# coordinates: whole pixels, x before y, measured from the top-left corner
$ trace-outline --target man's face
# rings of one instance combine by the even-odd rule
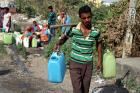
[[[35,22],[34,20],[33,23],[36,27],[37,23],[36,20]]]
[[[7,11],[4,7],[4,13],[7,13]]]
[[[48,9],[49,12],[53,11],[51,10],[53,9]]]
[[[63,13],[62,11],[60,15],[61,17],[62,19],[65,15],[64,11]]]
[[[45,23],[44,22],[43,27],[48,27],[47,23]]]
[[[81,21],[85,26],[86,28],[90,29],[91,27],[91,22],[92,16],[90,12],[88,13],[81,13],[80,17]]]

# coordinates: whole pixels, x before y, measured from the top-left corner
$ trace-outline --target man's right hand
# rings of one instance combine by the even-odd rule
[[[53,49],[53,51],[57,51],[60,50],[60,45],[56,44]]]

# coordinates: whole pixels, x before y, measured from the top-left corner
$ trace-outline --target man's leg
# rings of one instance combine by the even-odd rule
[[[70,68],[70,75],[73,88],[73,93],[82,93],[82,89],[81,88],[82,83],[81,80],[82,82],[81,78],[82,80],[81,72],[81,67],[79,63],[73,62],[71,60],[69,64]]]
[[[82,93],[89,93],[90,84],[91,80],[92,74],[93,65],[91,64],[87,64],[84,71],[82,71],[83,75],[82,73],[83,79],[83,84],[82,82],[83,86],[82,84],[83,90],[84,92]]]
[[[51,28],[50,31],[50,32],[53,36],[54,38],[55,34],[55,28]]]

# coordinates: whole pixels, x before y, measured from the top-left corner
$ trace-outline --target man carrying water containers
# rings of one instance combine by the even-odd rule
[[[70,55],[69,65],[70,71],[70,75],[72,83],[73,89],[73,93],[88,93],[89,91],[90,84],[92,75],[93,64],[93,47],[94,43],[96,43],[98,48],[98,57],[97,70],[100,70],[101,68],[101,43],[99,42],[97,42],[100,35],[100,34],[96,29],[92,28],[91,19],[92,21],[92,15],[91,8],[87,5],[80,7],[79,12],[79,17],[81,21],[76,27],[77,28],[73,28],[71,32],[70,30],[69,32],[66,36],[65,34],[61,36],[61,37],[57,44],[55,45],[54,50],[60,49],[60,46],[65,43],[65,42],[70,36],[72,39],[72,44],[71,48],[72,48]]]

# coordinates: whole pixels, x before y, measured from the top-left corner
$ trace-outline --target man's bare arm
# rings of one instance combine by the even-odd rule
[[[56,44],[54,48],[54,50],[59,50],[61,45],[62,45],[67,41],[68,37],[69,36],[63,35],[62,35],[58,42]]]
[[[98,55],[98,61],[97,66],[97,70],[101,69],[102,63],[102,41],[98,41],[100,42],[97,42]]]

